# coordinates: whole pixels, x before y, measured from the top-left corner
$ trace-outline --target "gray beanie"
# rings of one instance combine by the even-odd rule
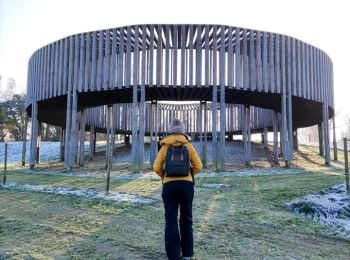
[[[178,133],[185,134],[185,126],[183,122],[182,122],[178,119],[173,119],[170,124],[168,128],[168,132],[171,133]]]

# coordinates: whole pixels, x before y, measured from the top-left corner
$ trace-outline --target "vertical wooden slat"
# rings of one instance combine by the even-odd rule
[[[162,72],[162,35],[162,29],[161,25],[158,25],[157,28],[157,33],[158,37],[157,42],[157,60],[156,77],[156,81],[157,87],[160,87],[162,83],[161,84],[162,78],[161,76]]]
[[[188,85],[191,87],[193,87],[193,46],[194,30],[193,25],[190,25],[189,30],[189,62],[188,66],[189,74],[189,81]]]
[[[104,66],[103,73],[103,79],[102,86],[103,84],[103,89],[106,90],[110,87],[110,80],[109,82],[110,72],[110,30],[107,30],[106,33],[105,47],[104,54],[104,62],[103,68]]]
[[[209,49],[209,27],[207,24],[205,27],[205,73],[205,86],[208,87],[209,87],[210,64]]]
[[[249,84],[250,90],[255,90],[256,88],[256,81],[255,74],[256,76],[255,61],[255,46],[254,31],[252,30],[250,30],[249,41],[249,63],[250,81],[250,86]]]
[[[185,68],[186,60],[186,37],[187,39],[186,31],[186,27],[185,25],[181,25],[181,67],[180,71],[181,75],[180,74],[181,80],[181,87],[185,87],[186,81],[185,75],[186,75],[185,71],[186,67]]]
[[[74,40],[74,60],[73,77],[73,82],[74,86],[78,92],[79,88],[78,90],[79,76],[79,57],[80,52],[79,39],[79,35],[75,35]]]
[[[296,40],[291,38],[292,44],[292,55],[291,59],[292,63],[292,79],[291,86],[292,90],[291,91],[291,95],[296,95],[297,83],[297,62],[296,45]]]
[[[131,85],[131,26],[128,26],[127,29],[127,36],[126,53],[126,59],[125,74],[125,85],[128,89]]]
[[[153,87],[154,84],[153,79],[153,68],[154,50],[154,27],[152,24],[149,29],[150,31],[150,36],[149,53],[148,71],[149,72],[148,81],[149,81],[148,84],[150,87]]]
[[[227,76],[228,78],[227,83],[229,88],[232,88],[233,84],[233,49],[233,45],[232,40],[233,42],[232,32],[232,28],[230,25],[228,28],[228,53],[227,70]]]
[[[240,32],[240,28],[236,28],[235,31],[235,84],[236,88],[242,88],[241,77],[242,68],[241,65],[241,49]]]
[[[178,27],[179,26],[175,25],[173,27],[173,78],[172,83],[173,87],[176,87],[177,85],[177,71],[178,63],[177,59],[178,53]]]
[[[202,69],[202,47],[201,49],[202,41],[201,37],[202,33],[202,26],[198,25],[197,28],[196,53],[196,85],[197,87],[201,87]]]
[[[243,31],[243,82],[244,90],[247,90],[249,86],[249,75],[248,60],[248,56],[247,39],[247,31],[245,28]]]
[[[57,94],[58,96],[63,95],[63,85],[62,87],[63,79],[63,73],[65,64],[64,63],[65,56],[64,39],[60,40],[59,61],[59,66],[58,71],[59,69],[58,75],[58,79]]]
[[[97,80],[96,87],[97,91],[100,91],[102,89],[103,79],[103,42],[104,42],[103,37],[104,32],[101,30],[99,31],[98,44],[98,52],[97,75]]]
[[[89,89],[89,86],[91,74],[91,42],[90,33],[86,33],[85,38],[86,43],[85,54],[85,59],[84,78],[84,90],[86,93]]]
[[[55,60],[56,56],[55,54],[56,44],[51,44],[50,62],[50,73],[49,80],[50,78],[49,87],[49,91],[48,98],[52,98],[53,97],[54,89],[54,76],[55,70],[54,72],[55,64]]]
[[[84,68],[85,60],[85,37],[83,32],[80,36],[80,53],[79,70],[78,87],[79,92],[82,92],[83,90],[84,79],[85,73],[84,71],[85,67]]]
[[[114,29],[112,31],[113,36],[112,41],[112,51],[111,55],[112,59],[110,67],[109,76],[109,84],[112,89],[113,89],[117,86],[116,81],[116,76],[117,70],[116,72],[117,58],[117,31],[118,30]],[[114,121],[115,123],[115,120]]]
[[[169,75],[170,69],[169,71],[170,61],[170,39],[169,32],[170,30],[169,25],[166,25],[165,28],[165,63],[165,87],[169,87]]]
[[[90,90],[93,91],[96,89],[96,83],[97,59],[97,36],[96,32],[93,32],[92,39],[92,51],[91,68],[91,79]]]
[[[301,44],[299,40],[297,40],[297,48],[296,46],[297,54],[297,74],[296,85],[297,83],[296,90],[296,95],[300,96],[301,98],[302,94],[301,87],[302,87],[301,74],[302,73],[301,68],[302,68],[301,66],[302,62],[301,57]]]
[[[123,85],[124,66],[124,28],[120,28],[119,33],[119,41],[118,60],[118,79],[117,77],[118,85],[118,89],[121,89]]]
[[[257,83],[257,87],[258,91],[261,91],[263,87],[262,74],[262,68],[261,51],[261,35],[260,31],[257,31],[256,38],[256,67]]]
[[[264,92],[268,93],[268,54],[267,47],[268,49],[267,42],[267,34],[265,31],[263,34],[263,66],[263,86]]]
[[[269,60],[270,78],[270,92],[274,93],[275,91],[275,60],[274,56],[275,51],[274,44],[274,35],[271,33],[269,33]]]
[[[306,98],[309,99],[310,97],[311,84],[310,83],[310,64],[309,47],[306,43],[305,45],[305,61],[306,75],[305,73],[306,79],[306,86],[305,84],[306,92]]]
[[[277,93],[281,93],[281,76],[280,59],[280,36],[276,34],[275,39],[275,53],[276,51],[275,60],[276,78],[276,86],[275,90]]]
[[[54,89],[53,96],[57,96],[59,95],[58,93],[59,83],[58,85],[60,78],[59,80],[60,74],[60,61],[61,63],[60,55],[61,55],[60,51],[61,45],[61,41],[58,41],[55,46],[55,60],[54,85]]]

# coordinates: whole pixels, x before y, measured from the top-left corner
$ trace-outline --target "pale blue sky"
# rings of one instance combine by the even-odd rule
[[[172,0],[174,1],[156,0],[139,1],[75,0],[0,0],[0,76],[16,78],[19,86],[24,90],[26,83],[27,63],[32,53],[37,49],[51,42],[71,34],[87,31],[110,28],[131,24],[154,23],[206,23],[223,24],[269,31],[285,34],[297,38],[314,45],[327,52],[333,61],[334,66],[335,96],[336,109],[339,114],[338,125],[343,124],[345,115],[350,115],[350,84],[348,79],[350,55],[350,34],[347,26],[350,22],[349,8],[346,0],[331,1],[319,0],[296,0],[292,1],[270,0],[208,1]]]

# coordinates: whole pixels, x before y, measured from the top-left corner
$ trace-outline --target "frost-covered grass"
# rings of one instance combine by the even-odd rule
[[[60,152],[59,142],[41,142],[40,155],[40,160],[47,163],[57,161],[59,160]],[[20,164],[22,159],[23,142],[8,142],[8,157],[7,161],[9,165],[14,164]],[[4,160],[4,151],[5,143],[0,142],[0,164],[3,164]],[[30,161],[29,160],[30,143],[28,140],[26,143],[26,162]],[[106,142],[97,142],[96,147],[97,150],[102,150]],[[89,146],[89,142],[85,142],[84,145],[85,153],[87,153]]]
[[[252,169],[248,172],[258,172],[247,177],[240,177],[238,172],[227,172],[223,175],[208,172],[196,180],[195,197],[193,208],[194,224],[195,252],[198,259],[347,259],[350,254],[350,241],[335,233],[326,226],[307,218],[302,218],[285,207],[286,203],[309,194],[316,194],[320,191],[344,182],[344,177],[339,173],[310,172],[303,170],[299,173],[276,175],[259,174],[260,169]],[[20,189],[0,189],[0,258],[13,258],[64,259],[68,258],[87,259],[165,259],[164,248],[164,214],[161,196],[161,184],[159,179],[147,178],[113,178],[111,182],[111,193],[128,194],[150,198],[156,201],[151,204],[130,203],[77,196],[63,196],[59,194]],[[28,185],[39,187],[47,185],[53,188],[72,187],[76,190],[93,190],[99,193],[105,190],[105,179],[70,175],[66,176],[30,173],[31,172],[10,170],[8,177],[8,182],[15,182],[21,187]]]
[[[93,199],[109,200],[119,202],[126,202],[146,204],[152,204],[155,200],[153,199],[135,195],[116,192],[109,193],[107,196],[105,192],[99,192],[94,188],[77,188],[73,186],[69,187],[54,187],[50,185],[33,185],[29,184],[19,185],[13,182],[12,183],[8,183],[4,185],[0,184],[0,187],[7,189],[11,189],[28,191],[32,191],[65,195],[75,196]]]
[[[345,184],[341,184],[333,187],[328,190],[321,192],[317,194],[312,194],[305,196],[301,198],[297,198],[286,204],[288,208],[301,215],[312,219],[326,225],[337,233],[346,238],[350,240],[350,196],[346,193],[346,189]]]

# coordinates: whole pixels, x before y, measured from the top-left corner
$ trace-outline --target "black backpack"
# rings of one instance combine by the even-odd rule
[[[189,152],[186,146],[184,145],[177,146],[171,145],[169,145],[166,156],[165,165],[165,176],[170,177],[179,177],[188,176],[190,172],[190,163]]]

